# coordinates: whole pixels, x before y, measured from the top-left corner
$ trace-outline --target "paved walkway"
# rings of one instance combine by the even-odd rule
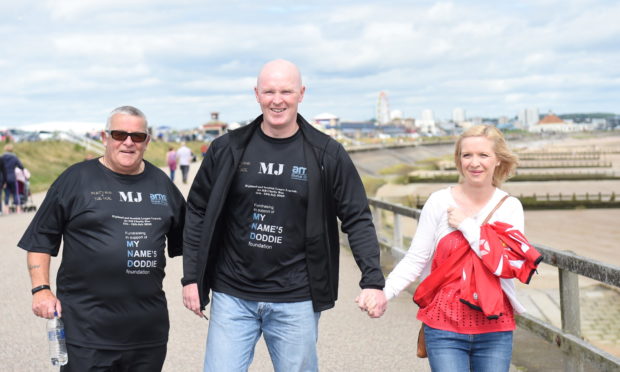
[[[371,319],[358,310],[353,300],[359,292],[358,283],[360,274],[348,250],[342,250],[341,257],[339,300],[334,309],[324,312],[321,318],[318,348],[321,371],[430,371],[427,361],[415,357],[416,336],[420,323],[415,319],[416,307],[412,302],[410,294],[406,293],[390,302],[387,314],[379,320]],[[0,328],[0,357],[2,361],[0,372],[55,371],[49,364],[45,330],[45,320],[35,317],[31,311],[30,283],[26,269],[25,252],[15,246],[34,214],[24,213],[0,216],[0,247],[5,250],[4,261],[0,268],[0,274],[3,279],[0,285],[0,308],[5,319],[5,326]],[[183,307],[181,296],[182,259],[168,259],[167,275],[163,285],[169,302],[171,328],[167,359],[164,368],[164,372],[187,371],[201,371],[208,321],[197,317]],[[581,297],[584,334],[587,338],[612,352],[617,348],[619,332],[608,332],[620,327],[618,308],[618,293],[605,288],[590,287]],[[523,293],[526,305],[533,314],[558,325],[559,319],[557,292],[557,282],[551,269],[542,271],[540,280],[535,278],[533,286]],[[250,371],[259,372],[272,370],[267,350],[260,341]],[[189,184],[183,186],[177,178],[177,184],[185,196],[189,190]],[[36,204],[41,205],[43,194],[33,195]],[[52,273],[56,272],[59,259],[52,259]],[[199,166],[196,162],[191,168],[192,177]],[[597,309],[616,309],[609,312],[593,311]],[[598,314],[591,319],[585,314]],[[601,313],[610,315],[601,320]]]

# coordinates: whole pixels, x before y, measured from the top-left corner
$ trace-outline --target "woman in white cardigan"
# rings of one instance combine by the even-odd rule
[[[482,125],[472,127],[462,134],[456,143],[454,159],[460,175],[459,184],[434,192],[424,206],[412,244],[406,255],[388,276],[384,291],[388,300],[396,296],[415,280],[426,278],[432,270],[444,263],[458,243],[468,243],[471,249],[480,257],[480,225],[506,193],[498,188],[515,171],[517,159],[509,150],[500,131],[491,126]],[[423,322],[430,365],[433,371],[461,372],[459,371],[494,372],[508,371],[512,353],[512,335],[515,328],[514,313],[526,310],[517,300],[512,279],[501,279],[501,289],[487,295],[497,296],[502,306],[502,314],[496,319],[489,319],[480,311],[472,308],[459,300],[459,282],[440,283],[436,294],[428,305],[418,311],[417,318]],[[509,196],[493,214],[489,222],[498,221],[506,222],[523,233],[524,223],[523,209],[519,200]]]

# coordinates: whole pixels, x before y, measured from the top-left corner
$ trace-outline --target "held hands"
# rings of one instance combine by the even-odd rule
[[[35,315],[39,317],[50,319],[54,317],[54,312],[58,312],[58,317],[62,317],[62,307],[60,302],[53,293],[49,290],[41,290],[43,291],[36,292],[33,296],[32,306],[32,310]]]
[[[367,288],[362,290],[359,296],[356,297],[355,301],[360,309],[360,310],[368,312],[369,317],[374,318],[378,318],[382,316],[385,312],[387,308],[387,300],[382,290],[374,289]]]
[[[449,226],[455,229],[458,229],[458,227],[467,217],[464,213],[460,208],[450,207],[449,207],[447,211],[448,217],[448,222]]]

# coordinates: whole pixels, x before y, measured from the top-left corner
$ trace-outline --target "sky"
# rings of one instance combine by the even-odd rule
[[[232,122],[252,119],[261,113],[253,91],[262,64],[280,57],[298,64],[307,90],[299,112],[308,119],[327,111],[347,121],[374,119],[380,91],[387,93],[390,109],[401,111],[404,117],[420,118],[423,109],[431,109],[438,119],[450,119],[453,108],[464,108],[468,117],[513,117],[525,107],[538,107],[541,113],[607,112],[620,113],[620,2],[616,0],[417,1],[325,0],[306,1],[114,0],[0,0],[0,128],[102,128],[110,110],[123,105],[134,105],[146,113],[150,125],[189,129],[209,121],[211,112],[219,112],[221,121]]]

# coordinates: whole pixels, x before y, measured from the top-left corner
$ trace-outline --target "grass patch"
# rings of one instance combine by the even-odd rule
[[[366,195],[372,196],[376,195],[376,193],[379,187],[380,187],[386,183],[385,179],[367,176],[362,176],[362,182],[366,191]]]
[[[96,154],[88,151],[83,147],[69,142],[61,141],[45,141],[41,142],[22,142],[14,144],[14,152],[18,156],[22,163],[31,173],[30,186],[32,192],[38,192],[47,190],[52,183],[65,169],[71,165],[84,160],[89,156],[96,156]]]
[[[22,142],[13,144],[15,153],[19,158],[24,166],[31,172],[30,187],[33,193],[47,190],[58,176],[68,167],[89,157],[97,157],[100,155],[85,149],[80,145],[65,141],[42,141],[38,142]],[[144,158],[160,168],[166,164],[165,155],[171,146],[178,150],[180,143],[156,142],[152,141],[149,144]],[[197,161],[201,160],[200,148],[202,142],[187,142],[187,145],[197,157]]]
[[[402,164],[398,164],[385,168],[381,169],[378,174],[385,175],[405,175],[416,169],[417,168],[411,165],[405,164],[400,163]]]

